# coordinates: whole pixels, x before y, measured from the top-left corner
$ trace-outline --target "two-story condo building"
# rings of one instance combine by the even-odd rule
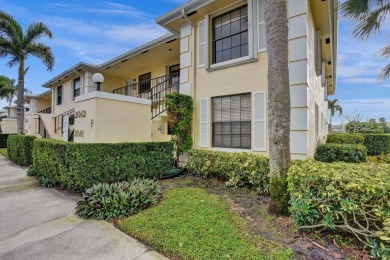
[[[267,110],[267,48],[265,39],[264,0],[233,1],[229,0],[191,0],[157,19],[157,23],[168,30],[168,34],[98,66],[83,63],[79,63],[48,81],[42,86],[52,89],[51,117],[40,117],[40,123],[44,126],[48,137],[81,142],[136,142],[169,140],[169,120],[166,116],[164,98],[167,93],[178,92],[192,96],[195,105],[193,130],[194,148],[233,151],[249,151],[268,155]],[[337,0],[288,0],[289,36],[289,59],[291,102],[291,152],[294,159],[312,157],[318,144],[324,142],[327,131],[327,97],[336,92],[337,36]],[[104,80],[93,77],[95,73],[103,74]]]

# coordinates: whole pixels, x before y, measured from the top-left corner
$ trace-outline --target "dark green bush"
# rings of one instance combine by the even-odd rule
[[[7,151],[10,159],[16,164],[23,166],[27,166],[31,165],[33,161],[32,156],[34,144],[34,140],[38,138],[36,136],[22,135],[9,135],[7,141]]]
[[[383,236],[383,229],[390,220],[390,165],[365,163],[360,164],[340,163],[324,163],[311,160],[295,162],[290,168],[288,174],[288,188],[290,195],[290,211],[295,221],[301,228],[312,229],[324,229],[348,232],[356,236],[368,246],[374,249],[379,242],[385,245],[386,241],[379,241]],[[387,241],[387,249],[390,245]],[[380,254],[384,254],[384,248]]]
[[[368,151],[368,155],[372,156],[376,155],[385,154],[389,154],[390,152],[390,135],[384,134],[377,135],[371,134],[367,134],[365,135],[364,136],[364,144],[366,147]]]
[[[9,135],[16,135],[14,134],[0,134],[0,148],[6,148],[7,146],[7,139]]]
[[[137,213],[146,208],[157,203],[161,193],[160,188],[155,181],[146,179],[142,180],[137,178],[132,180],[131,182],[118,182],[110,184],[104,183],[99,183],[88,189],[85,192],[78,202],[76,208],[76,214],[83,218],[102,219],[108,219],[124,217]]]
[[[269,160],[267,157],[255,155],[251,153],[237,153],[221,152],[202,150],[191,150],[189,153],[188,163],[187,168],[191,174],[205,178],[214,178],[226,181],[227,186],[239,187],[244,186],[255,187],[259,193],[268,194],[269,190]]]
[[[316,150],[314,157],[317,161],[328,162],[328,163],[335,162],[345,162],[354,163],[365,162],[367,158],[367,148],[361,145],[345,144],[337,144],[329,143],[327,144],[319,145]]]
[[[343,133],[339,133],[337,134],[328,134],[326,142],[329,143],[345,144],[349,144],[364,145],[364,136],[360,134],[353,134]]]
[[[28,172],[31,175],[44,176],[51,180],[55,184],[72,191],[81,192],[95,184],[100,183],[110,183],[130,180],[137,177],[144,178],[153,178],[168,174],[172,168],[173,145],[171,142],[152,143],[127,143],[109,144],[87,143],[71,143],[45,139],[40,139],[35,141],[33,156],[34,160],[32,169]]]

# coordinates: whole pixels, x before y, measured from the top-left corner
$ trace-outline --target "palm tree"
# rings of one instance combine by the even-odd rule
[[[10,15],[0,10],[0,57],[6,58],[10,58],[8,65],[11,67],[18,65],[18,73],[17,96],[17,134],[23,134],[24,114],[24,79],[29,67],[25,68],[25,62],[30,55],[34,56],[43,61],[44,65],[46,66],[47,70],[51,71],[54,65],[54,56],[50,47],[38,42],[38,40],[45,36],[52,39],[52,33],[48,27],[42,22],[35,22],[29,25],[25,31],[18,22]]]
[[[269,206],[269,212],[277,215],[288,214],[288,202],[289,198],[287,190],[287,181],[286,183],[287,172],[291,163],[290,144],[290,99],[289,80],[288,57],[288,30],[287,9],[285,0],[265,0],[265,7],[266,43],[267,44],[268,66],[268,107],[269,141],[270,165],[270,190],[271,200]]]
[[[329,130],[331,130],[332,124],[332,120],[336,112],[338,112],[340,116],[341,115],[343,114],[343,110],[341,106],[336,103],[338,103],[338,99],[334,99],[333,101],[329,100],[328,101],[328,108],[330,111],[330,119]]]
[[[15,84],[15,80],[1,75],[0,78],[0,99],[6,99],[6,100],[9,104],[10,107],[12,103],[17,92],[17,87]],[[24,90],[24,94],[30,94],[33,93],[29,90],[25,88]]]
[[[389,22],[390,10],[390,2],[387,0],[346,0],[341,6],[341,10],[345,17],[353,20],[358,23],[353,32],[353,34],[355,37],[363,40],[369,38],[370,35],[374,33],[379,32],[384,25]],[[379,77],[386,80],[390,75],[390,64],[388,64],[382,71]],[[389,45],[380,51],[380,56],[386,58],[390,58],[390,45]]]

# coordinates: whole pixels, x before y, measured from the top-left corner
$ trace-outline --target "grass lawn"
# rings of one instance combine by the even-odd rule
[[[6,157],[9,158],[8,156],[7,149],[8,148],[0,148],[0,154],[1,154]]]
[[[293,255],[291,249],[287,249],[277,242],[268,240],[262,237],[249,232],[249,227],[244,218],[230,209],[228,203],[219,196],[207,193],[204,189],[183,187],[164,191],[162,202],[157,206],[123,220],[118,223],[119,228],[126,233],[140,240],[148,243],[154,248],[174,259],[290,259]]]

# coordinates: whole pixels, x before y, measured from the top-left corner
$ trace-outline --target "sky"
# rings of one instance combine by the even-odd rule
[[[24,28],[34,21],[42,21],[47,24],[53,33],[53,39],[42,39],[44,43],[52,47],[56,59],[54,68],[52,72],[47,71],[40,61],[32,57],[28,59],[27,64],[30,68],[26,76],[26,87],[34,93],[40,93],[46,90],[40,85],[79,62],[99,64],[111,59],[160,36],[164,35],[167,31],[153,22],[156,18],[187,1],[185,0],[113,0],[109,1],[91,0],[78,1],[70,0],[62,1],[34,0],[0,0],[0,9],[14,16]],[[335,96],[330,96],[330,99],[337,98],[346,115],[350,118],[359,115],[364,119],[385,117],[390,122],[390,81],[380,82],[377,78],[381,70],[390,61],[381,59],[378,55],[378,51],[389,43],[390,27],[388,23],[379,34],[374,35],[366,41],[360,41],[352,37],[354,23],[340,17],[339,30],[339,40],[337,74],[337,92]],[[9,68],[6,64],[8,60],[0,59],[0,75],[5,75],[11,78],[17,79],[17,67]],[[4,100],[0,100],[0,108],[7,104]],[[334,118],[334,124],[346,118]]]

